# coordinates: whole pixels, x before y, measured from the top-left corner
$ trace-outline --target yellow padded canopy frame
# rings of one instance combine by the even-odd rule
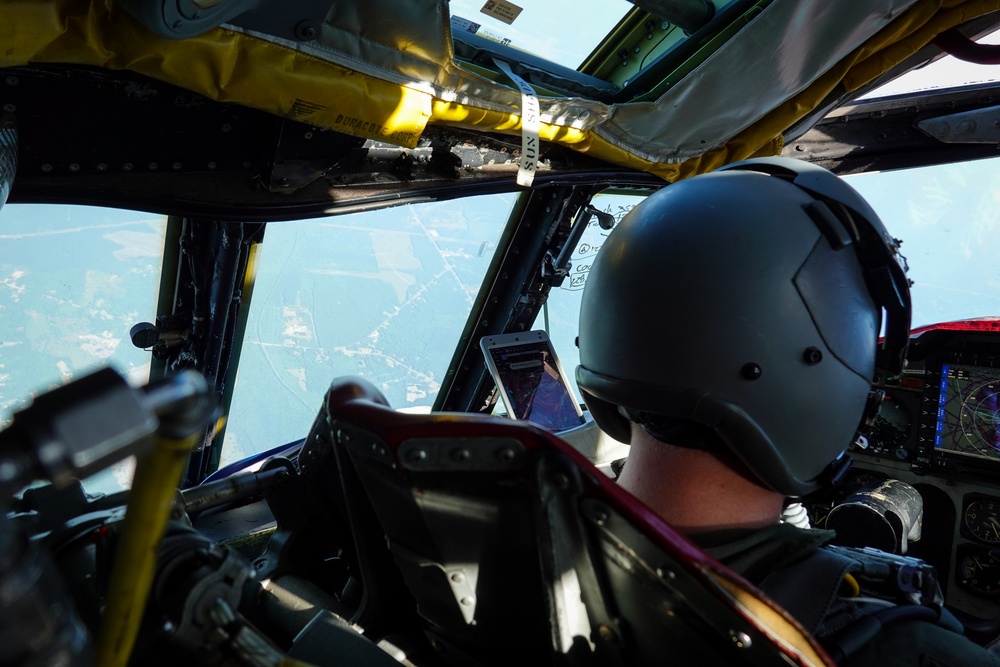
[[[117,6],[105,0],[0,0],[0,67],[42,63],[69,63],[136,72],[198,93],[216,101],[239,104],[347,134],[414,148],[428,123],[519,135],[522,128],[518,105],[513,89],[461,72],[456,94],[443,94],[441,81],[461,69],[449,60],[428,75],[428,81],[401,81],[400,74],[381,76],[376,66],[347,67],[277,39],[223,27],[183,41],[166,40],[148,31]],[[562,114],[557,119],[543,114],[539,129],[540,139],[566,146],[615,165],[643,170],[673,182],[747,157],[780,153],[783,132],[809,113],[839,87],[851,93],[928,44],[935,36],[972,18],[1000,9],[1000,0],[916,0],[890,22],[790,98],[775,97],[774,106],[732,136],[707,146],[697,155],[650,155],[640,139],[630,143],[606,129],[614,125],[616,108],[577,98],[565,98],[565,109],[594,109],[594,113]],[[451,57],[450,35],[444,26],[435,53]],[[669,105],[649,105],[649,113],[670,114]],[[495,96],[466,94],[471,89],[491,91]],[[557,109],[563,100],[549,99],[549,106]]]
[[[138,23],[121,8],[98,0],[89,3],[70,0],[0,0],[0,66],[6,67],[34,63],[69,63],[136,72],[198,93],[216,101],[239,104],[357,136],[414,148],[430,116],[432,95],[340,67],[281,45],[238,32],[218,28],[198,37],[177,41],[157,37]]]

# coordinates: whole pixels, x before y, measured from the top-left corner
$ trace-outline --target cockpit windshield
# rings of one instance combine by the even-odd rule
[[[461,335],[517,195],[501,194],[398,207],[374,212],[268,225],[260,253],[250,312],[222,455],[223,464],[302,437],[301,424],[312,418],[333,376],[356,375],[372,381],[396,408],[430,411],[451,360],[453,342]]]
[[[301,437],[301,425],[313,416],[332,377],[358,375],[373,381],[397,409],[430,410],[452,358],[452,342],[460,336],[518,195],[510,192],[326,218],[268,224],[257,260],[247,326],[219,464],[223,465]],[[141,212],[71,206],[8,205],[0,215],[0,265],[3,275],[0,308],[4,322],[4,339],[0,348],[0,407],[4,423],[34,395],[107,362],[140,383],[149,377],[149,354],[129,342],[129,327],[150,318],[156,302],[166,218]],[[1000,282],[993,259],[1000,236],[1000,159],[852,176],[848,181],[870,201],[892,234],[902,239],[913,281],[914,326],[996,314],[1000,309]],[[532,328],[547,330],[570,378],[577,363],[576,320],[588,268],[607,234],[594,220],[578,242],[568,278],[552,292]],[[620,220],[644,195],[609,191],[594,198],[593,205]]]
[[[577,69],[622,18],[636,6],[624,0],[589,0],[585,2],[571,2],[567,0],[521,0],[516,3],[479,0],[451,0],[450,7],[453,30],[476,35],[525,51],[567,68]]]

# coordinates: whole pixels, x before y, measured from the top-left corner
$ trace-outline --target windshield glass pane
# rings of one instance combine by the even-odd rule
[[[499,194],[399,207],[380,211],[268,225],[261,248],[251,308],[220,464],[224,465],[304,436],[332,379],[358,375],[376,384],[394,408],[429,410],[434,401],[517,194]]]
[[[37,205],[6,205],[0,212],[0,320],[3,324],[0,346],[0,425],[8,425],[14,413],[28,404],[32,397],[109,364],[125,375],[134,386],[144,384],[149,378],[150,352],[132,346],[128,332],[135,323],[154,320],[167,218],[141,212],[78,206]],[[128,486],[131,480],[132,462],[122,462],[88,480],[86,489],[93,492],[112,492]]]
[[[515,3],[495,3],[484,0],[450,0],[451,16],[474,24],[476,34],[514,47],[566,67],[577,69],[584,60],[634,5],[624,0],[584,0],[580,3],[566,0],[519,0]],[[513,5],[522,9],[509,24],[496,16],[504,14],[497,4]]]
[[[913,169],[851,176],[847,179],[869,202],[879,215],[892,235],[903,240],[902,251],[909,264],[909,276],[914,282],[912,289],[914,327],[948,321],[988,316],[1000,316],[1000,265],[996,260],[1000,244],[1000,159],[983,160]]]

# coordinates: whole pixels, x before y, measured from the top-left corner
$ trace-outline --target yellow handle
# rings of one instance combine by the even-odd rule
[[[180,483],[190,450],[201,437],[201,433],[179,440],[158,436],[153,449],[140,458],[137,464],[111,576],[107,603],[98,639],[97,667],[125,667],[133,650],[155,571],[157,548],[163,536],[172,511],[176,490]]]

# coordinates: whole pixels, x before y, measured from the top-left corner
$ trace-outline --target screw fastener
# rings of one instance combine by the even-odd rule
[[[729,633],[732,641],[737,648],[746,649],[750,648],[752,645],[752,640],[746,633],[734,630],[730,630]]]
[[[819,349],[815,347],[807,347],[803,354],[803,359],[807,365],[816,365],[822,361],[823,355]]]

